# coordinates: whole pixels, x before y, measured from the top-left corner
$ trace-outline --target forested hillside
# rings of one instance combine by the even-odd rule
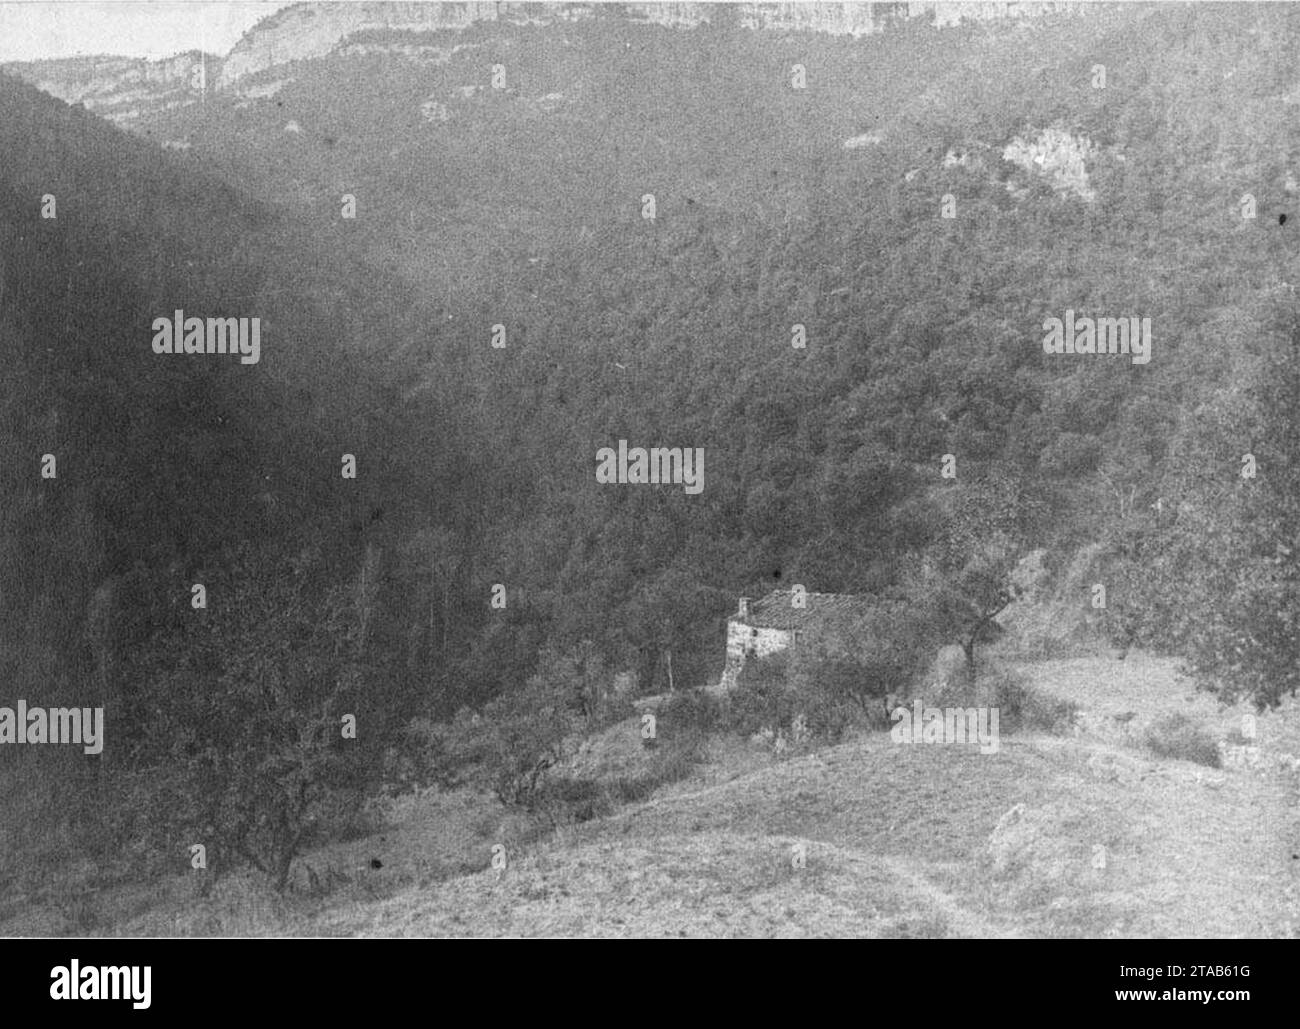
[[[1247,594],[1284,592],[1292,536],[1289,392],[1294,389],[1289,211],[1296,191],[1287,125],[1294,100],[1294,11],[1126,4],[1017,26],[979,24],[941,31],[914,22],[866,40],[757,33],[722,24],[681,31],[606,21],[548,27],[475,26],[461,33],[362,32],[329,57],[264,72],[279,84],[273,98],[251,104],[231,98],[144,130],[194,141],[187,159],[300,212],[341,250],[363,250],[443,310],[428,361],[430,379],[454,378],[508,479],[493,503],[496,531],[454,543],[458,554],[485,546],[487,567],[523,599],[509,619],[487,619],[485,654],[526,637],[519,668],[495,671],[471,659],[468,673],[499,689],[522,674],[543,638],[569,648],[588,637],[646,678],[663,676],[662,654],[671,648],[692,682],[710,676],[718,659],[716,620],[736,596],[778,581],[831,591],[877,591],[902,582],[927,552],[943,565],[970,561],[974,538],[953,546],[955,521],[1003,555],[1046,546],[1059,568],[1082,546],[1102,545],[1113,633],[1177,650],[1204,644],[1210,666],[1253,635]],[[708,486],[702,495],[598,487],[590,472],[595,449],[622,438],[705,448]],[[1043,321],[1065,313],[1152,319],[1151,362],[1042,353]],[[1245,687],[1269,701],[1290,687],[1270,672]],[[355,222],[338,217],[343,193],[358,197]],[[451,56],[434,62],[401,56],[425,47]],[[942,455],[957,457],[957,479],[940,479]],[[1286,622],[1272,645],[1294,647],[1294,625]],[[1244,454],[1256,456],[1257,478],[1242,479]],[[496,324],[506,327],[506,348],[488,345]],[[792,347],[794,325],[805,327],[806,347]]]
[[[295,738],[302,713],[336,716],[330,705],[367,716],[376,744],[408,717],[424,687],[401,662],[401,624],[371,614],[391,604],[394,529],[419,516],[455,519],[452,498],[467,472],[457,461],[451,424],[433,393],[402,401],[409,383],[396,356],[418,338],[409,291],[346,255],[323,259],[293,220],[215,179],[180,170],[160,151],[10,79],[0,81],[2,279],[0,329],[5,355],[3,476],[10,499],[3,516],[4,677],[17,696],[47,706],[105,706],[109,745],[97,766],[68,759],[64,774],[92,779],[94,788],[74,792],[51,770],[49,754],[3,753],[15,777],[25,768],[34,788],[9,793],[11,825],[29,824],[25,843],[76,854],[147,837],[150,862],[174,848],[175,833],[202,825],[202,817],[174,800],[206,775],[205,803],[228,804],[258,772],[239,756]],[[199,315],[258,316],[263,323],[261,360],[251,365],[227,355],[161,356],[151,351],[152,321],[179,308]],[[351,754],[358,789],[377,747]],[[361,474],[341,477],[343,454],[355,456]],[[49,806],[53,794],[82,797],[70,806]],[[206,610],[194,605],[194,584],[206,588]],[[369,656],[394,654],[391,670]]]

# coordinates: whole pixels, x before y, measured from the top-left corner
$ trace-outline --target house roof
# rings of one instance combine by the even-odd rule
[[[833,623],[854,620],[868,616],[874,610],[874,601],[867,596],[821,593],[805,593],[806,606],[799,608],[792,606],[793,590],[775,590],[762,599],[750,604],[748,617],[733,616],[731,620],[752,626],[787,630],[826,626]]]

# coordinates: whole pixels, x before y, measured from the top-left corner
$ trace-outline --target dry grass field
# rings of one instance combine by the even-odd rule
[[[231,876],[204,898],[181,876],[153,890],[98,896],[92,934],[308,934],[328,936],[1029,937],[1291,937],[1296,934],[1297,774],[1288,762],[1300,749],[1300,717],[1293,706],[1257,718],[1256,751],[1217,769],[1153,751],[1150,727],[1178,713],[1220,740],[1239,732],[1246,709],[1224,709],[1179,676],[1171,662],[1134,654],[1125,663],[1098,657],[1024,665],[1034,687],[1080,705],[1072,732],[1004,735],[999,753],[983,755],[975,745],[895,744],[887,733],[864,734],[837,746],[780,756],[734,737],[714,737],[696,774],[608,817],[550,830],[469,791],[426,791],[388,805],[386,827],[370,836],[308,854],[298,864],[295,891],[280,899],[249,878]],[[626,723],[585,746],[575,763],[589,771],[626,770],[637,761],[635,723]],[[76,931],[49,908],[3,924],[9,934]]]

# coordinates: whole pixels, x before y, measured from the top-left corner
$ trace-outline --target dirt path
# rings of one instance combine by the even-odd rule
[[[893,874],[923,900],[941,912],[947,921],[952,936],[972,939],[1024,938],[1026,934],[1015,927],[995,924],[975,912],[919,872],[908,862],[896,857],[886,857],[884,861]]]

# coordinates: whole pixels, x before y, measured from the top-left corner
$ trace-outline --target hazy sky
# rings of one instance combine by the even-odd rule
[[[79,54],[114,54],[157,58],[196,48],[224,55],[251,25],[288,4],[285,0],[235,0],[231,2],[165,0],[0,0],[0,61],[73,56]]]

